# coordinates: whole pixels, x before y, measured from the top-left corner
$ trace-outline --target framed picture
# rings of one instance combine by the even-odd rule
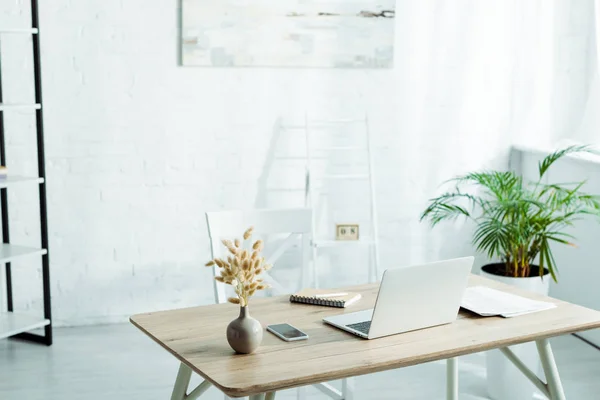
[[[251,1],[229,0],[182,0],[182,22],[181,53],[183,66],[225,67],[300,67],[323,68],[389,68],[393,66],[395,15],[395,0],[255,0]]]

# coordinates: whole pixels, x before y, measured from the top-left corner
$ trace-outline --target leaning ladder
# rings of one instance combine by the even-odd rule
[[[367,246],[369,251],[369,267],[367,281],[372,282],[377,281],[379,274],[379,254],[375,186],[374,173],[368,115],[365,114],[364,118],[356,119],[324,120],[311,120],[305,113],[304,126],[306,141],[305,204],[313,209],[313,243],[312,243],[314,279],[317,288],[319,284],[318,275],[318,252],[322,249],[340,246]],[[320,238],[318,233],[319,229],[321,211],[324,206],[322,199],[322,190],[327,188],[327,182],[335,180],[360,181],[368,183],[369,199],[370,228],[365,237],[361,231],[361,236],[358,241],[342,241]],[[321,173],[314,168],[315,150],[323,154],[345,152],[361,152],[366,158],[366,170],[359,173]],[[356,124],[363,125],[361,143],[355,146],[338,145],[319,147],[315,143],[314,134],[319,131],[323,136],[332,129],[344,128]],[[317,185],[319,181],[323,183],[321,187]]]

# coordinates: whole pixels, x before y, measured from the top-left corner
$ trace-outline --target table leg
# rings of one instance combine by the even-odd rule
[[[185,400],[187,393],[187,391],[191,377],[192,370],[188,366],[181,362],[178,372],[175,384],[172,393],[171,400]]]
[[[549,341],[545,339],[535,341],[544,372],[546,377],[548,389],[550,393],[551,400],[564,400],[566,399],[553,354]]]
[[[450,358],[446,360],[447,384],[446,399],[449,400],[458,400],[458,358]]]
[[[265,397],[265,400],[275,400],[275,396],[276,392],[268,392]]]
[[[354,377],[349,377],[351,378],[346,378],[342,380],[342,399],[347,400],[354,400],[354,396],[355,384]]]
[[[249,398],[249,400],[265,400],[265,394],[259,394],[255,395],[251,395]]]

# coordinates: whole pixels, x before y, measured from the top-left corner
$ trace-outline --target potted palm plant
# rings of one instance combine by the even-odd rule
[[[583,192],[585,181],[555,184],[544,182],[547,173],[553,163],[570,154],[592,151],[588,146],[570,146],[550,154],[538,163],[538,179],[530,183],[521,176],[511,171],[487,171],[470,173],[450,180],[452,186],[450,190],[431,200],[428,206],[421,216],[421,220],[427,220],[434,226],[443,221],[452,221],[462,217],[472,220],[475,225],[473,244],[491,260],[496,261],[482,267],[481,275],[543,294],[548,294],[550,277],[556,282],[559,276],[552,250],[554,244],[575,246],[574,237],[564,230],[586,215],[600,216],[600,197]],[[498,351],[496,355],[488,353],[488,389],[493,398],[517,400],[521,398],[531,400],[532,388],[528,381],[520,377],[515,368],[504,361]],[[520,354],[522,358],[533,360],[528,364],[537,364],[536,351],[528,352],[524,346]],[[515,376],[508,377],[513,371]],[[524,384],[517,384],[519,380]]]

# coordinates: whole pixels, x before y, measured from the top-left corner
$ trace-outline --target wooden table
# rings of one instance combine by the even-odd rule
[[[133,324],[181,361],[172,400],[194,400],[212,384],[231,397],[251,396],[251,399],[273,399],[276,391],[284,389],[414,365],[448,358],[448,399],[457,399],[457,379],[456,356],[498,348],[544,393],[552,400],[561,400],[565,398],[550,346],[546,338],[600,327],[600,312],[558,300],[525,292],[512,287],[473,275],[470,279],[470,285],[484,285],[534,299],[554,302],[557,308],[514,318],[487,317],[483,318],[462,310],[454,323],[372,340],[366,340],[324,324],[322,318],[345,312],[353,312],[374,307],[378,284],[363,285],[343,289],[361,292],[364,299],[346,309],[332,308],[289,303],[288,296],[254,299],[250,303],[250,313],[264,325],[287,322],[308,333],[310,340],[286,343],[266,331],[261,347],[252,355],[236,355],[226,342],[225,331],[227,324],[239,315],[237,306],[229,304],[213,305],[135,315],[130,319]],[[548,383],[541,382],[510,350],[508,346],[535,340]],[[187,395],[188,385],[192,371],[204,377],[204,382]],[[410,308],[399,306],[398,317],[410,312]]]

